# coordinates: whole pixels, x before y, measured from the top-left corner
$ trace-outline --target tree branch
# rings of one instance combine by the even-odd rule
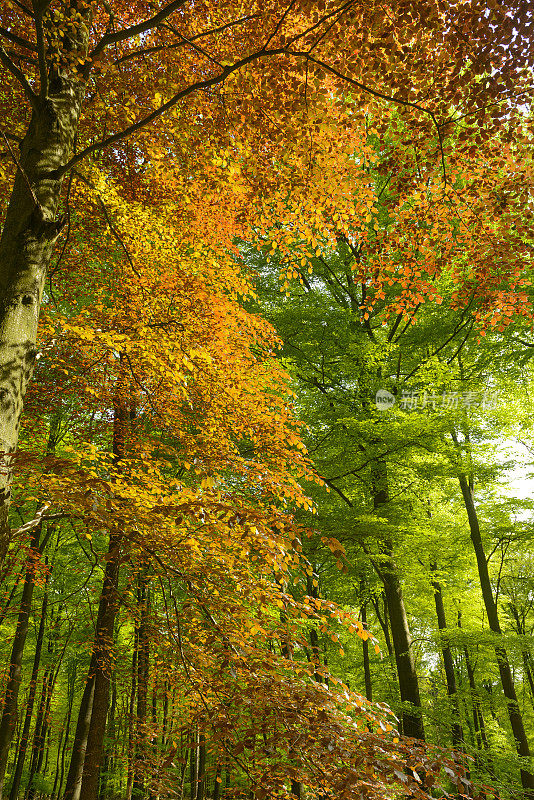
[[[175,0],[152,17],[142,22],[125,29],[112,33],[105,34],[100,41],[89,55],[92,60],[98,57],[108,45],[117,43],[128,39],[150,30],[155,27],[166,19],[173,13],[181,8],[186,2],[186,0]]]
[[[9,72],[11,72],[23,88],[25,95],[31,105],[32,109],[36,110],[38,97],[33,90],[24,74],[14,63],[8,56],[3,47],[0,46],[0,60]]]
[[[35,52],[37,49],[36,45],[23,38],[12,32],[0,25],[0,36],[8,40],[13,43],[18,45],[24,48]]]
[[[207,36],[219,33],[229,28],[246,22],[259,16],[259,14],[253,14],[197,34],[186,40],[183,36],[181,41],[158,45],[133,51],[122,56],[113,63],[118,64],[142,55],[149,55],[153,53],[185,46],[185,44],[190,43]]]
[[[61,168],[50,173],[50,177],[59,179],[77,163],[91,153],[108,147],[138,131],[162,115],[177,104],[180,100],[196,91],[208,88],[222,82],[231,74],[249,63],[263,57],[284,54],[284,47],[269,51],[259,51],[243,58],[231,65],[226,66],[221,72],[211,78],[195,82],[179,92],[158,108],[137,122],[99,142],[92,144],[74,156]]]
[[[48,73],[46,63],[45,45],[43,27],[43,15],[42,11],[36,7],[36,1],[32,0],[34,12],[37,43],[37,47],[40,81],[40,96],[43,101],[48,96]]]

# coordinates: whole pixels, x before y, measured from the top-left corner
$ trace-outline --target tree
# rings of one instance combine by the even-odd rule
[[[241,3],[208,4],[199,15],[196,4],[182,0],[151,7],[152,16],[145,16],[145,5],[62,0],[56,2],[13,0],[3,10],[0,58],[6,74],[6,150],[16,173],[0,242],[2,361],[2,558],[9,542],[8,515],[9,491],[23,400],[34,367],[37,326],[47,271],[56,242],[69,228],[69,188],[80,164],[101,158],[110,170],[119,169],[124,154],[129,148],[139,171],[147,157],[160,164],[171,153],[179,153],[180,167],[166,182],[194,205],[212,183],[213,161],[227,168],[227,152],[237,140],[250,165],[236,191],[230,192],[231,230],[237,214],[251,208],[250,197],[277,184],[276,192],[304,183],[310,201],[310,178],[317,207],[329,206],[320,180],[316,181],[301,142],[294,143],[295,122],[306,116],[309,101],[320,114],[345,95],[359,115],[370,105],[400,108],[419,142],[431,132],[442,156],[453,103],[463,118],[485,121],[489,104],[495,121],[504,119],[514,95],[520,96],[529,81],[525,70],[531,60],[529,16],[520,1],[494,7],[490,15],[480,15],[478,4],[450,3],[444,7],[432,1],[388,9],[328,1],[318,11],[307,1],[249,3],[243,16]],[[238,138],[226,108],[248,109],[255,113],[241,117]],[[192,126],[198,132],[199,146],[196,151],[189,135],[187,150],[179,142]],[[341,134],[350,124],[350,112],[338,127]],[[251,146],[260,136],[263,146],[252,155]],[[20,111],[23,100],[31,114],[29,122]],[[281,164],[270,175],[265,164]],[[327,74],[326,95],[319,81]],[[198,216],[181,206],[192,221]]]

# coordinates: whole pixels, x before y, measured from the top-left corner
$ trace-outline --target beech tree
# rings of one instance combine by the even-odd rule
[[[331,111],[331,100],[347,96],[357,113],[369,106],[400,109],[407,117],[414,142],[432,138],[442,159],[449,130],[457,114],[468,121],[467,133],[490,119],[499,124],[529,85],[528,67],[532,63],[531,20],[521,0],[500,4],[481,14],[479,3],[421,1],[385,6],[332,0],[316,5],[308,0],[206,3],[201,8],[187,0],[158,4],[70,0],[8,0],[2,12],[0,59],[4,70],[2,106],[4,153],[14,180],[0,240],[2,405],[0,425],[3,457],[2,480],[2,558],[9,540],[8,509],[13,455],[16,448],[23,400],[36,356],[36,332],[47,271],[56,242],[69,231],[69,186],[92,161],[104,159],[111,170],[120,166],[126,148],[135,149],[138,165],[149,155],[161,163],[173,155],[175,166],[166,179],[187,204],[180,211],[196,223],[195,205],[213,190],[213,162],[226,168],[225,148],[237,136],[244,148],[246,181],[229,194],[224,229],[233,230],[240,213],[246,218],[254,192],[275,190],[280,194],[305,182],[307,198],[320,208],[327,204],[324,186],[314,178],[301,141],[295,141],[296,124],[313,104],[316,112]],[[178,142],[193,125],[199,141],[185,152]],[[340,131],[350,128],[350,120],[341,112]],[[285,165],[280,153],[294,154]]]

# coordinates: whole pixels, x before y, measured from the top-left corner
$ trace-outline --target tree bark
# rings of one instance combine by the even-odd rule
[[[497,606],[494,597],[489,575],[489,571],[481,536],[479,522],[473,495],[473,486],[465,474],[458,474],[459,481],[469,522],[470,534],[476,557],[481,590],[488,619],[489,628],[498,636],[502,635]],[[504,646],[498,645],[495,649],[501,682],[504,694],[507,700],[507,710],[515,742],[517,752],[521,757],[530,758],[530,749],[517,699],[513,678],[507,653]],[[525,769],[521,769],[521,782],[527,798],[534,798],[534,775]]]
[[[66,164],[72,154],[84,92],[84,83],[75,74],[71,77],[53,77],[50,81],[48,97],[36,97],[28,130],[20,146],[19,164],[0,240],[0,565],[4,558],[11,538],[8,519],[13,456],[17,446],[20,421],[26,389],[33,371],[36,355],[36,339],[39,314],[46,274],[56,240],[63,226],[63,220],[58,217],[62,180],[53,175]],[[86,40],[75,45],[86,51]]]

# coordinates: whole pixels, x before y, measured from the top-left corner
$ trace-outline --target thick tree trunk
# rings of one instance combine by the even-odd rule
[[[463,730],[459,720],[459,709],[454,664],[450,647],[446,640],[441,638],[441,647],[447,687],[447,692],[451,702],[453,721],[451,727],[453,748],[463,750],[465,746]],[[434,578],[432,582],[438,626],[440,633],[446,630],[447,626],[441,587],[440,583]],[[431,567],[431,571],[435,573],[438,565],[434,564]]]
[[[8,518],[13,455],[16,449],[24,396],[35,364],[37,326],[46,273],[55,243],[63,224],[58,214],[62,181],[55,176],[71,156],[83,98],[83,82],[74,77],[69,80],[57,77],[50,82],[49,97],[36,98],[28,130],[20,146],[19,165],[0,240],[0,565],[5,557],[10,537]]]
[[[39,544],[41,529],[39,525],[34,529],[26,564],[26,573],[15,635],[12,647],[8,679],[5,694],[5,698],[2,716],[0,724],[0,798],[4,797],[3,788],[10,747],[17,721],[18,713],[18,697],[22,676],[22,662],[28,630],[35,579],[36,558],[39,553]]]
[[[91,716],[94,693],[94,676],[96,659],[93,653],[89,670],[89,676],[86,682],[78,714],[77,722],[71,754],[70,764],[65,787],[64,800],[79,800],[81,787],[81,782]]]
[[[494,597],[490,579],[488,567],[481,536],[479,523],[473,496],[472,486],[464,474],[459,474],[459,481],[469,522],[471,539],[475,552],[481,589],[490,629],[497,635],[502,635],[497,607]],[[515,742],[518,755],[530,759],[530,749],[517,699],[513,678],[507,653],[504,646],[495,646],[495,651],[503,690],[507,703],[508,714]],[[534,798],[534,776],[525,769],[521,769],[521,782],[527,798]]]
[[[386,534],[382,543],[382,553],[385,558],[375,567],[383,583],[391,627],[401,700],[420,710],[421,704],[418,680],[413,652],[411,635],[403,598],[402,589],[394,557],[393,542]],[[389,501],[387,466],[383,461],[374,464],[372,470],[372,489],[373,503],[375,511],[381,510]],[[402,715],[403,731],[404,735],[424,740],[425,736],[421,713],[403,710]]]

